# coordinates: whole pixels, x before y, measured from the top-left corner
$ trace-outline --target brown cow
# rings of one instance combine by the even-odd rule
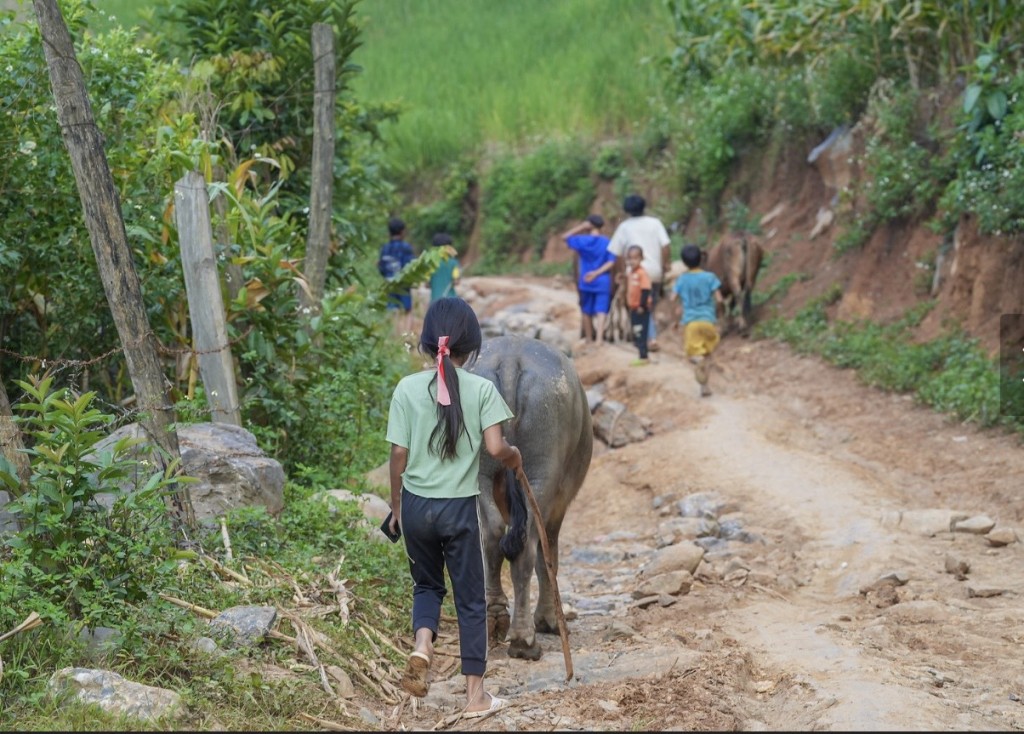
[[[704,268],[717,276],[721,282],[721,293],[724,300],[722,316],[727,323],[723,325],[723,335],[735,321],[743,337],[749,335],[752,306],[752,293],[762,261],[764,249],[757,239],[745,233],[734,233],[729,235],[706,253]],[[738,316],[732,313],[739,307]]]

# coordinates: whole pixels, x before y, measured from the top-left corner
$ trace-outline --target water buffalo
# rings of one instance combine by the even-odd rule
[[[736,321],[741,333],[745,336],[749,333],[752,307],[751,298],[764,253],[761,245],[758,240],[742,232],[728,236],[707,252],[704,267],[717,275],[722,284],[721,291],[724,301],[724,315],[730,323],[734,311],[739,307],[739,314]]]
[[[578,492],[589,469],[593,447],[591,415],[585,391],[571,362],[563,353],[538,340],[519,336],[502,336],[483,340],[480,354],[471,371],[492,381],[516,416],[505,425],[505,438],[521,450],[525,473],[542,513],[554,570],[558,568],[558,537],[566,511]],[[522,489],[499,463],[482,451],[479,480],[481,492],[478,505],[485,570],[489,636],[492,644],[510,637],[509,656],[535,660],[542,654],[534,632],[558,632],[554,600],[536,528]],[[505,557],[510,558],[514,610],[510,621],[508,602],[500,577]],[[530,624],[529,613],[531,580],[536,571],[540,595]]]

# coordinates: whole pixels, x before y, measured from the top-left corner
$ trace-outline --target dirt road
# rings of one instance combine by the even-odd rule
[[[691,367],[683,360],[679,332],[666,332],[650,367],[629,367],[636,349],[617,343],[573,355],[581,380],[650,422],[650,437],[612,450],[599,443],[585,484],[563,527],[559,588],[568,614],[574,679],[567,682],[559,636],[542,635],[545,653],[538,663],[507,658],[503,644],[492,649],[488,685],[513,704],[485,720],[442,723],[441,728],[493,730],[1011,730],[1024,728],[1024,673],[1021,663],[1024,575],[1021,544],[1014,540],[1024,507],[1024,451],[1018,438],[950,422],[902,396],[888,395],[858,384],[855,376],[771,342],[726,337],[720,349],[710,398],[699,398]],[[579,329],[574,290],[564,279],[473,279],[464,284],[481,317],[512,304],[547,317],[574,344]],[[645,569],[665,546],[694,542],[706,551],[688,592],[642,607],[633,596]],[[429,697],[386,718],[388,726],[430,730],[453,712],[462,692],[455,658],[442,657]],[[686,538],[680,517],[698,505],[713,531]],[[454,624],[438,650],[457,655]]]

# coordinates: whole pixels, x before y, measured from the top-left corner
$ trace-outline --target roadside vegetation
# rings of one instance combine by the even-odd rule
[[[287,7],[234,0],[104,4],[62,1],[101,128],[179,422],[204,421],[208,406],[195,370],[171,195],[176,179],[194,169],[206,175],[214,213],[219,262],[238,278],[226,286],[229,336],[240,379],[243,424],[288,474],[285,509],[277,518],[250,507],[203,526],[184,544],[163,505],[171,474],[155,473],[129,442],[99,456],[93,450],[107,431],[135,420],[131,386],[95,267],[67,154],[62,146],[38,31],[6,14],[0,28],[0,208],[6,225],[0,235],[0,371],[30,452],[33,490],[23,491],[11,463],[0,457],[0,486],[11,494],[23,528],[0,549],[0,635],[35,613],[43,624],[0,642],[0,729],[137,729],[87,710],[58,708],[45,691],[50,673],[87,658],[82,630],[114,626],[122,638],[106,665],[130,678],[183,693],[195,728],[281,729],[308,726],[303,712],[344,720],[318,682],[316,667],[290,644],[268,647],[267,660],[301,673],[302,685],[270,679],[243,654],[216,659],[190,647],[205,625],[197,611],[266,603],[282,609],[287,637],[313,630],[327,640],[323,662],[343,667],[361,686],[382,685],[365,671],[399,661],[409,613],[402,548],[370,539],[355,505],[326,498],[325,489],[379,492],[364,477],[387,458],[383,438],[390,389],[415,361],[392,335],[374,263],[388,213],[403,213],[416,243],[446,229],[464,255],[475,232],[480,256],[466,274],[536,271],[547,238],[586,211],[602,186],[620,197],[637,188],[661,191],[653,211],[669,223],[703,210],[706,244],[725,223],[756,227],[741,203],[722,201],[740,160],[777,154],[788,142],[815,143],[842,126],[869,125],[871,142],[857,163],[865,173],[841,198],[837,253],[855,250],[886,222],[926,223],[946,235],[968,214],[987,235],[1024,235],[1024,85],[1020,44],[1024,13],[1013,3],[685,0],[483,4],[461,0],[298,0]],[[913,392],[923,402],[963,420],[1022,428],[998,411],[998,371],[972,341],[954,329],[927,345],[906,338],[929,304],[891,325],[839,323],[827,317],[834,290],[789,320],[772,319],[756,332],[853,369],[881,389]],[[336,27],[339,65],[333,228],[336,239],[321,313],[311,319],[300,308],[312,141],[307,122],[313,91],[309,26],[318,20]],[[437,264],[438,253],[425,252],[404,278],[419,283]],[[101,508],[97,500],[138,475],[139,490]],[[789,273],[759,299],[768,303],[804,276]],[[112,13],[141,29],[135,35],[109,19]]]

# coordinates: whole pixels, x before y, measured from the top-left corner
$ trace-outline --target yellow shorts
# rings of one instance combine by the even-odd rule
[[[701,321],[694,321],[685,325],[684,334],[685,353],[689,357],[710,355],[719,343],[720,337],[718,330],[713,323]]]

